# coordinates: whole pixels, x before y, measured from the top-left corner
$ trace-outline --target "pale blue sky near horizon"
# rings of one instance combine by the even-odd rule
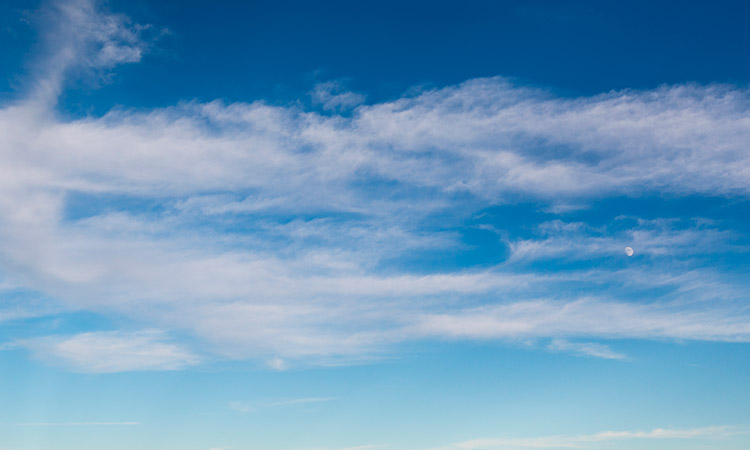
[[[529,448],[739,450],[750,447],[750,259],[750,64],[744,56],[750,46],[750,6],[733,0],[712,3],[553,1],[319,2],[7,0],[0,4],[0,344],[0,450],[302,450],[520,450]]]

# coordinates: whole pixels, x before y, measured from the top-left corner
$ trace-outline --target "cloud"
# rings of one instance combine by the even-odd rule
[[[519,262],[547,259],[589,259],[623,254],[623,249],[627,244],[638,249],[638,253],[653,256],[697,255],[748,251],[747,246],[738,243],[738,233],[721,229],[699,218],[689,219],[664,218],[653,220],[619,217],[611,224],[614,231],[605,227],[592,227],[583,222],[569,223],[558,219],[541,223],[538,227],[538,235],[531,238],[509,242],[512,259]],[[617,231],[618,225],[629,218],[634,223],[633,227]]]
[[[360,94],[346,90],[343,83],[339,81],[329,81],[316,84],[310,93],[313,103],[320,104],[323,109],[329,111],[338,111],[347,110],[364,103],[365,97]]]
[[[702,220],[615,219],[605,226],[554,219],[533,224],[534,236],[504,233],[509,254],[484,265],[434,265],[470,249],[461,237],[468,221],[491,207],[528,202],[553,215],[613,196],[708,196],[747,199],[750,189],[750,114],[750,90],[726,85],[678,85],[643,91],[626,90],[573,99],[514,84],[504,78],[483,78],[369,105],[334,82],[317,86],[312,93],[328,114],[265,103],[186,102],[163,108],[116,111],[72,120],[59,118],[51,109],[72,70],[108,70],[119,64],[138,61],[147,47],[139,26],[91,1],[52,2],[59,37],[36,75],[39,90],[0,108],[0,273],[11,285],[52,301],[53,306],[26,303],[0,311],[0,320],[16,320],[70,310],[122,316],[143,326],[193,338],[212,358],[256,358],[279,370],[296,360],[329,363],[381,355],[401,342],[417,339],[480,339],[557,338],[574,352],[607,354],[603,343],[571,344],[577,338],[689,339],[746,342],[750,336],[748,311],[739,304],[749,286],[743,278],[695,257],[702,252],[743,252],[740,228]],[[183,369],[199,362],[187,343],[181,346],[153,333],[96,332],[24,341],[33,352],[84,371]],[[612,253],[621,256],[625,243],[636,248],[640,265],[626,268],[611,262]],[[539,263],[564,262],[557,270],[538,270]],[[582,261],[591,262],[592,270],[574,266]]]
[[[743,110],[748,94],[737,89],[683,85],[652,92],[626,92],[576,101],[548,98],[511,85],[501,79],[482,79],[392,102],[360,107],[353,117],[322,116],[292,107],[273,107],[260,102],[250,104],[192,103],[144,112],[113,112],[101,118],[89,118],[65,123],[41,121],[32,110],[14,108],[4,113],[5,144],[14,144],[15,155],[23,148],[35,148],[49,159],[24,157],[14,162],[13,167],[37,174],[28,184],[49,188],[80,189],[87,192],[123,192],[145,196],[178,196],[181,200],[208,191],[231,193],[251,192],[244,203],[255,205],[252,210],[282,208],[293,211],[307,206],[307,210],[369,211],[378,200],[388,210],[399,206],[398,199],[413,202],[424,195],[449,205],[456,191],[471,194],[479,204],[501,203],[519,195],[550,201],[578,197],[598,198],[607,194],[637,194],[646,192],[699,193],[714,195],[748,193],[744,144],[748,131]],[[608,124],[641,114],[639,121],[619,124],[625,131],[601,135]],[[366,183],[382,182],[380,195],[374,198]],[[17,142],[18,134],[35,137],[24,143]],[[684,122],[666,121],[665,117],[684,116]],[[679,143],[662,138],[672,134]]]
[[[63,427],[72,426],[76,427],[83,426],[128,426],[139,425],[139,422],[23,422],[19,423],[13,423],[12,425],[18,426],[43,427],[51,426],[52,427]]]
[[[584,336],[606,338],[627,338],[658,339],[662,338],[744,342],[750,341],[750,326],[739,308],[738,315],[716,308],[705,310],[686,308],[680,304],[661,303],[643,304],[605,301],[594,299],[582,299],[574,301],[554,301],[548,300],[513,302],[509,304],[482,306],[457,312],[437,314],[425,314],[415,328],[416,333],[427,336],[442,336],[460,339],[499,339],[506,338]],[[572,349],[576,349],[576,344],[566,344]]]
[[[274,357],[267,362],[268,367],[269,367],[275,370],[280,371],[284,370],[287,368],[287,364],[283,359],[278,357]]]
[[[54,336],[19,341],[18,344],[29,349],[41,358],[61,363],[70,367],[75,371],[91,373],[106,373],[128,371],[157,370],[177,370],[198,363],[198,358],[180,346],[164,341],[161,333],[153,331],[130,332],[95,332],[83,333],[68,337]]]
[[[564,339],[553,339],[547,348],[554,351],[570,352],[576,354],[606,359],[623,359],[627,357],[621,353],[617,353],[607,346],[602,344],[590,342],[571,342]]]
[[[51,299],[41,296],[34,292],[18,288],[14,286],[2,286],[0,283],[0,295],[2,298],[2,304],[0,304],[0,324],[11,322],[19,322],[24,320],[37,318],[57,314],[66,310]]]
[[[607,431],[588,435],[568,436],[550,436],[530,438],[499,438],[475,439],[456,443],[441,449],[460,449],[465,450],[498,448],[509,449],[542,448],[588,448],[590,444],[602,442],[622,440],[658,440],[681,439],[722,439],[738,432],[738,430],[723,426],[712,427],[681,429],[665,429],[659,428],[648,431]]]
[[[34,90],[30,96],[32,100],[45,104],[54,103],[61,92],[66,78],[70,78],[76,71],[80,73],[107,70],[121,64],[140,62],[148,44],[141,38],[142,31],[148,27],[132,23],[126,15],[107,13],[97,0],[53,0],[46,3],[38,15],[45,43],[45,57],[38,64]]]

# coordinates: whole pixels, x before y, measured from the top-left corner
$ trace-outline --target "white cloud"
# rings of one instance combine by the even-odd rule
[[[287,368],[287,364],[285,360],[279,357],[275,357],[267,361],[268,368],[269,367],[275,370],[280,371],[284,370]]]
[[[627,357],[620,353],[613,351],[609,346],[598,343],[590,342],[571,342],[567,340],[557,338],[559,339],[553,339],[547,348],[554,351],[570,352],[576,354],[606,359],[623,359]]]
[[[347,110],[364,103],[365,97],[361,94],[346,90],[344,84],[340,81],[329,81],[316,84],[310,94],[314,102],[321,105],[324,110],[333,111],[338,111]]]
[[[176,370],[198,363],[198,358],[187,350],[176,344],[165,342],[161,333],[153,331],[131,332],[95,332],[83,333],[68,337],[64,336],[53,336],[19,341],[18,344],[28,348],[41,358],[62,363],[79,372],[103,373],[148,370]]]
[[[45,58],[40,61],[34,90],[30,100],[44,104],[54,103],[61,92],[66,78],[70,78],[73,71],[84,72],[107,70],[124,63],[132,63],[140,61],[147,45],[141,37],[141,33],[146,27],[132,23],[127,16],[109,13],[102,8],[98,0],[53,0],[48,2],[42,10],[39,18],[47,48]]]
[[[748,246],[737,244],[738,233],[720,229],[716,225],[699,218],[690,220],[665,218],[654,220],[646,220],[634,218],[619,218],[623,220],[628,219],[637,223],[632,227],[616,232],[611,231],[604,227],[591,227],[584,223],[570,223],[557,220],[540,223],[537,237],[509,242],[512,260],[519,262],[546,259],[585,259],[618,256],[623,254],[623,249],[627,244],[637,249],[639,254],[654,256],[700,255],[712,255],[718,252],[749,252]]]
[[[750,341],[750,325],[739,308],[734,315],[731,310],[687,308],[680,304],[663,302],[646,304],[605,301],[593,299],[583,299],[574,301],[556,301],[546,300],[513,302],[509,304],[482,306],[457,312],[425,314],[415,328],[415,333],[427,336],[443,336],[461,339],[498,339],[507,338],[585,336],[605,338],[643,338],[658,339],[662,338],[746,342]]]
[[[124,16],[112,15],[90,0],[54,3],[60,38],[36,78],[40,89],[21,101],[0,107],[0,272],[13,285],[55,300],[55,308],[16,306],[0,311],[0,319],[25,318],[66,309],[123,315],[146,326],[183,333],[197,339],[213,357],[258,358],[281,370],[294,358],[328,360],[376,355],[405,339],[627,338],[748,341],[748,312],[735,303],[747,292],[747,281],[690,262],[701,251],[747,251],[734,243],[736,232],[702,222],[680,227],[667,220],[644,222],[616,234],[584,223],[546,222],[534,238],[508,238],[511,259],[488,266],[420,273],[398,261],[422,252],[449,253],[465,248],[455,228],[473,211],[521,199],[558,212],[611,195],[702,195],[747,197],[750,192],[750,114],[750,92],[733,86],[678,85],[647,91],[623,91],[576,99],[561,98],[497,78],[481,79],[367,106],[337,85],[319,85],[314,93],[330,115],[263,103],[188,102],[165,108],[112,111],[102,117],[62,120],[50,108],[72,68],[105,68],[139,60],[146,47],[138,28]],[[86,333],[75,336],[27,341],[35,352],[63,359],[78,370],[103,371],[183,368],[198,361],[189,350],[148,334]],[[580,261],[622,252],[625,242],[655,260],[633,268],[561,269],[560,274],[535,272],[529,265],[542,260]],[[134,201],[159,207],[128,207]],[[76,212],[76,198],[88,207]]]
[[[421,193],[451,202],[450,192],[467,191],[483,202],[504,202],[509,195],[522,194],[547,200],[654,191],[715,194],[748,193],[744,140],[750,133],[744,113],[729,114],[725,111],[741,111],[748,95],[739,89],[682,86],[651,92],[628,92],[576,101],[541,97],[497,79],[483,79],[389,103],[361,107],[353,117],[325,117],[290,108],[262,104],[190,104],[145,112],[122,112],[65,123],[46,121],[32,110],[14,108],[3,113],[4,143],[12,146],[6,157],[17,155],[11,167],[36,175],[23,184],[48,188],[73,188],[95,193],[106,191],[152,196],[183,196],[208,191],[238,192],[255,189],[254,209],[281,204],[292,212],[302,207],[371,212],[370,203],[380,199],[384,206],[394,206],[387,196],[379,199],[357,187],[357,182],[380,179],[398,183],[410,202]],[[642,120],[628,124],[627,132],[606,135],[606,143],[598,140],[607,124],[622,121],[623,108],[632,109],[627,115],[643,114]],[[35,148],[34,154],[23,157],[22,148]],[[663,116],[684,118],[684,122],[667,120]],[[675,141],[663,139],[663,135],[676,135]],[[688,145],[689,136],[694,136],[694,144]]]
[[[18,321],[52,315],[65,311],[65,309],[48,298],[41,298],[33,292],[22,290],[19,292],[14,289],[4,289],[0,286],[0,296],[2,296],[2,301],[0,305],[0,324],[5,322]]]

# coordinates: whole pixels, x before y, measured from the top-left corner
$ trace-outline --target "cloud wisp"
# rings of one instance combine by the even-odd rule
[[[76,427],[99,426],[130,426],[139,425],[139,422],[97,422],[94,421],[90,422],[27,422],[13,423],[10,425],[17,426],[40,427],[70,427],[68,426]]]
[[[153,331],[131,333],[117,332],[91,332],[78,334],[73,336],[59,337],[52,336],[18,341],[16,344],[27,348],[40,358],[60,363],[76,371],[94,373],[106,373],[126,371],[159,370],[176,370],[199,363],[198,358],[189,351],[176,344],[165,342],[161,333]]]
[[[626,359],[625,355],[616,352],[607,346],[599,343],[587,342],[573,342],[563,339],[556,338],[549,344],[547,348],[553,351],[569,352],[580,355],[606,359]]]
[[[714,440],[726,438],[740,431],[724,426],[683,429],[669,429],[659,428],[648,431],[607,431],[593,434],[572,436],[549,436],[530,438],[495,438],[477,439],[460,442],[441,448],[441,450],[456,449],[466,450],[483,449],[496,449],[500,448],[509,450],[535,448],[591,448],[592,444],[614,441],[627,440],[656,440],[707,439]]]
[[[45,43],[44,55],[37,63],[37,70],[29,100],[43,107],[55,104],[64,87],[66,80],[73,78],[73,74],[99,78],[107,75],[107,71],[120,64],[140,62],[148,44],[141,36],[142,32],[149,27],[131,23],[127,16],[108,12],[95,0],[53,0],[46,3],[37,16],[40,26],[44,30],[41,37]]]

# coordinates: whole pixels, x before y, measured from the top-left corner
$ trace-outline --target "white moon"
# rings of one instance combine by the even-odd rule
[[[624,252],[625,250],[625,254],[629,257],[633,255],[634,253],[634,252],[633,248],[628,246],[629,247],[625,247]]]

